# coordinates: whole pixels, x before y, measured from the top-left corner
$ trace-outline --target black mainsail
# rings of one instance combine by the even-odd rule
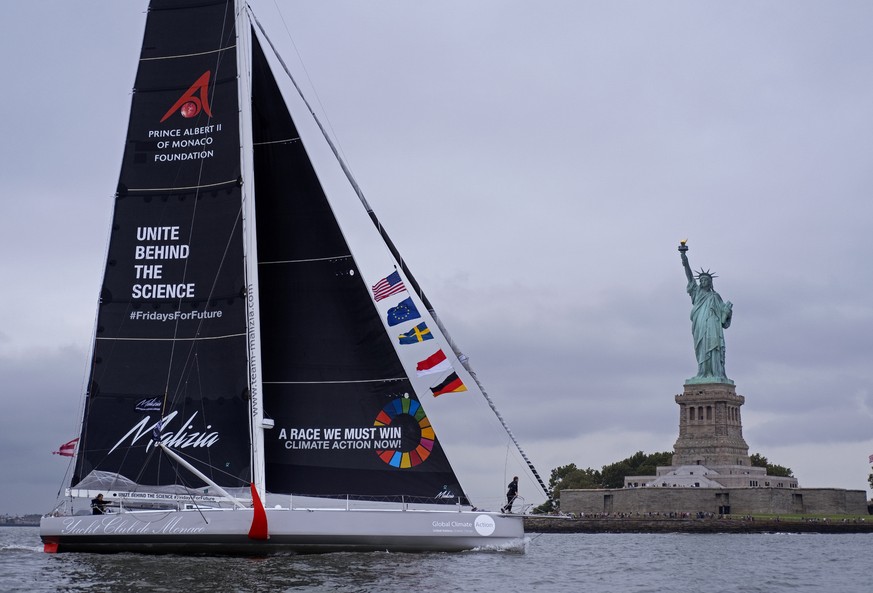
[[[178,469],[155,450],[153,436],[189,457],[217,484],[238,487],[251,482],[246,324],[246,287],[241,212],[241,173],[235,18],[233,2],[152,0],[132,100],[131,114],[117,194],[98,314],[96,335],[73,487],[94,470],[119,474],[141,485],[178,484]],[[211,35],[191,34],[200,29],[216,32]]]

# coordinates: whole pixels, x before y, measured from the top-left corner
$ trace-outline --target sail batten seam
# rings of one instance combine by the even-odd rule
[[[183,54],[168,56],[161,56],[146,58],[140,58],[140,61],[151,61],[160,60],[175,59],[207,55],[237,48],[235,43],[234,45],[223,48],[202,52]]]
[[[270,141],[258,142],[254,142],[252,146],[262,146],[276,144],[292,143],[293,142],[300,141],[300,136],[296,137]]]
[[[236,334],[230,334],[221,336],[199,337],[181,338],[177,337],[169,338],[156,338],[134,337],[97,337],[96,340],[107,341],[160,341],[164,342],[183,341],[197,341],[214,340],[241,337],[246,337],[247,333],[240,333]]]
[[[209,184],[173,187],[153,188],[127,188],[125,193],[142,192],[149,192],[172,191],[201,189],[240,183],[238,178]]]
[[[407,377],[396,377],[392,378],[369,379],[357,380],[346,380],[342,381],[338,380],[322,381],[263,381],[263,385],[307,385],[330,384],[349,384],[372,383],[378,383],[396,381],[403,381],[407,380]]]
[[[302,263],[322,261],[327,261],[344,259],[348,259],[352,258],[351,254],[344,255],[332,256],[321,258],[313,258],[294,260],[286,260],[264,261],[258,262],[259,265],[281,264]]]

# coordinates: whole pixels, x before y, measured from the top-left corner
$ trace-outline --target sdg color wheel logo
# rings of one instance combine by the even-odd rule
[[[403,438],[391,442],[396,443],[396,448],[378,449],[376,453],[382,461],[391,466],[402,469],[416,466],[424,462],[429,456],[434,446],[435,434],[425,413],[419,402],[408,398],[398,398],[386,405],[379,413],[373,426],[382,427],[397,426],[401,427]]]

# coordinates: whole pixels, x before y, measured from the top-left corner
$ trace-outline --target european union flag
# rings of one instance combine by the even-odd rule
[[[410,296],[402,301],[396,306],[389,309],[387,313],[387,321],[389,326],[397,325],[403,322],[421,317]]]
[[[434,338],[429,328],[427,328],[426,323],[422,322],[407,332],[399,335],[399,344],[412,344],[429,340]]]

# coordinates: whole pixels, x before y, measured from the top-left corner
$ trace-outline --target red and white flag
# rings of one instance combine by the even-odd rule
[[[76,446],[80,438],[76,438],[61,445],[57,451],[53,452],[53,454],[64,456],[73,457],[75,453]]]
[[[418,376],[423,376],[429,374],[438,373],[452,370],[452,366],[441,349],[425,359],[417,363],[416,372]]]

